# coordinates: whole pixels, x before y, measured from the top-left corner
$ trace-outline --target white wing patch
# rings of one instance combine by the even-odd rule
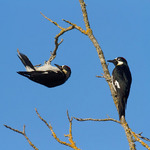
[[[113,76],[111,77],[112,81],[112,85],[115,91],[116,91],[115,85],[113,83]]]
[[[43,74],[48,74],[47,70],[46,72],[41,73]]]
[[[116,87],[120,89],[120,86],[118,81],[116,79],[114,83]]]

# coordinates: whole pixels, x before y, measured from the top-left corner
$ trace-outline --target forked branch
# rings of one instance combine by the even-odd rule
[[[149,150],[150,150],[150,148],[146,143],[141,140],[142,139],[143,139],[150,142],[150,139],[147,138],[142,136],[141,134],[143,133],[137,134],[135,133],[129,128],[127,123],[123,124],[119,121],[109,117],[105,119],[100,119],[86,118],[82,119],[84,118],[80,118],[72,117],[78,121],[95,121],[99,122],[104,121],[111,121],[121,124],[125,126],[124,128],[128,131],[125,132],[130,132],[130,134],[132,134],[135,139],[135,141],[139,141],[137,142],[141,143],[141,145],[148,149]]]
[[[49,59],[49,60],[45,63],[50,64],[52,60],[56,57],[56,53],[60,44],[64,41],[63,40],[62,38],[60,42],[58,42],[59,37],[64,34],[64,33],[73,29],[74,29],[74,26],[72,25],[66,28],[61,27],[58,23],[53,21],[47,17],[42,13],[41,14],[41,15],[55,25],[60,29],[62,30],[55,36],[55,47],[53,51],[52,53],[51,51],[51,55]]]
[[[23,127],[23,131],[20,131],[9,126],[5,125],[4,124],[5,127],[13,131],[23,135],[26,139],[30,145],[32,147],[36,150],[40,150],[30,141],[25,132],[25,124]]]
[[[47,121],[42,118],[38,112],[36,108],[35,110],[38,116],[47,126],[50,130],[52,134],[56,141],[60,143],[61,144],[68,146],[75,150],[80,150],[76,145],[74,141],[73,142],[72,129],[72,118],[70,119],[68,112],[67,110],[67,113],[68,118],[70,125],[69,130],[69,134],[68,135],[64,135],[66,138],[67,136],[70,143],[65,142],[60,140],[55,133],[50,123],[48,125]]]
[[[142,136],[142,132],[138,134],[135,135],[138,137],[149,142],[150,142],[150,139],[146,137],[144,137]]]
[[[149,150],[150,150],[150,147],[144,142],[139,138],[141,138],[147,141],[150,141],[149,139],[144,137],[139,134],[137,134],[132,131],[131,130],[130,128],[131,135],[132,134],[136,141],[139,141],[137,142],[141,143],[141,145],[148,149]]]

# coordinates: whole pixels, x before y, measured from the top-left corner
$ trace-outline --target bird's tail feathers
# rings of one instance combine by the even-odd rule
[[[17,72],[17,73],[28,78],[30,77],[31,73],[29,72],[24,71],[21,71]]]
[[[21,60],[25,67],[27,71],[32,71],[36,69],[34,67],[26,55],[23,54],[18,51],[20,50],[17,50],[19,59]]]
[[[119,118],[121,121],[121,117],[124,116],[125,118],[125,114],[126,104],[126,100],[124,99],[122,99],[118,101],[118,106],[119,114]]]

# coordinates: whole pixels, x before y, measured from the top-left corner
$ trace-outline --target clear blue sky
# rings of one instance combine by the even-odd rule
[[[103,73],[102,68],[95,49],[91,42],[87,37],[76,30],[70,31],[62,36],[64,41],[59,48],[57,56],[52,64],[56,63],[61,65],[65,64],[71,67],[72,71],[72,75],[64,85],[53,88],[48,88],[33,82],[17,74],[16,72],[26,70],[17,56],[17,48],[23,53],[27,55],[34,65],[42,63],[50,57],[50,53],[54,48],[54,37],[60,30],[41,15],[40,11],[44,14],[64,27],[69,26],[60,19],[69,20],[84,28],[84,25],[80,6],[78,0],[57,0],[53,1],[47,0],[42,1],[36,0],[0,0],[0,19],[1,17],[0,29],[1,45],[0,43],[1,55],[0,63],[1,65],[1,82],[0,86],[1,92],[0,117],[0,150],[32,150],[24,137],[4,127],[3,124],[22,130],[24,123],[26,126],[26,134],[37,147],[41,150],[53,149],[54,150],[69,150],[70,148],[59,144],[54,140],[49,130],[41,120],[37,116],[35,112],[36,107],[45,120],[52,123],[53,128],[57,135],[61,140],[68,141],[63,135],[68,133],[69,125],[66,114],[66,110],[68,109],[70,116],[85,118],[89,117],[94,118],[106,118],[107,113],[111,117],[118,119],[118,115],[108,86],[104,79],[99,79],[95,77]],[[126,113],[126,118],[131,128],[137,133],[143,132],[143,135],[150,138],[150,97],[149,90],[150,83],[149,79],[150,69],[150,63],[149,59],[150,53],[150,0],[106,0],[86,0],[88,14],[91,26],[95,36],[103,50],[107,60],[112,59],[118,56],[122,56],[127,59],[132,73],[133,80],[130,95],[128,101]],[[73,136],[77,146],[83,150],[107,150],[111,149],[118,150],[125,150],[129,149],[125,134],[123,128],[119,125],[113,122],[78,122],[73,120]],[[140,144],[136,143],[138,150],[145,150]],[[115,66],[109,65],[110,72]]]

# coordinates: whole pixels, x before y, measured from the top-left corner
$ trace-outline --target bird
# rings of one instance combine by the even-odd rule
[[[63,84],[67,81],[71,74],[71,69],[67,65],[63,65],[61,66],[57,64],[53,64],[56,66],[52,66],[51,64],[46,63],[42,66],[33,66],[33,65],[27,56],[19,52],[19,50],[17,50],[19,59],[20,59],[24,66],[25,66],[26,70],[27,71],[18,71],[17,73],[35,82],[43,85],[49,88],[55,87]]]
[[[117,95],[118,105],[118,106],[119,117],[120,121],[123,115],[125,119],[125,111],[127,103],[127,101],[130,91],[131,84],[132,82],[132,78],[130,70],[127,62],[125,58],[121,57],[118,57],[113,60],[108,60],[108,62],[110,62],[114,64],[115,66],[114,70],[112,72],[112,84],[115,91]]]

